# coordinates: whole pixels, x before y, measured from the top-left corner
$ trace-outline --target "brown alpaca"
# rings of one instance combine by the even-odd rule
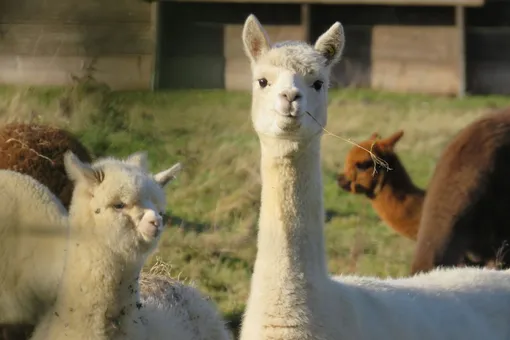
[[[11,123],[0,128],[0,169],[8,169],[27,174],[44,184],[61,200],[65,207],[69,207],[73,186],[72,182],[67,177],[63,163],[63,154],[68,150],[72,150],[83,162],[91,162],[91,156],[85,147],[80,143],[78,139],[65,130],[55,127],[43,125],[19,123]]]
[[[442,153],[429,184],[427,196],[424,203],[415,252],[410,273],[426,272],[438,266],[452,266],[462,261],[463,254],[470,254],[470,260],[476,262],[480,265],[489,266],[495,263],[501,268],[508,268],[510,264],[510,255],[505,249],[510,239],[510,212],[508,200],[510,189],[510,109],[508,108],[485,116],[473,122],[456,135]]]
[[[358,144],[363,148],[355,146],[347,154],[344,167],[344,172],[337,175],[337,183],[340,188],[352,193],[365,195],[370,199],[372,206],[382,220],[398,233],[410,239],[415,240],[417,235],[422,206],[425,195],[425,191],[419,188],[414,184],[394,150],[396,144],[405,133],[401,130],[384,139],[380,139],[379,135],[375,133],[368,139]],[[368,150],[386,162],[391,170],[386,169],[376,164],[369,153],[363,149]]]
[[[11,123],[0,128],[0,169],[8,169],[27,174],[44,184],[61,200],[65,207],[69,207],[73,188],[73,184],[67,177],[63,163],[63,154],[70,148],[83,162],[91,162],[91,157],[86,148],[72,135],[66,131],[58,128],[44,125],[17,123]],[[0,325],[0,340],[27,340],[33,330],[33,325]]]

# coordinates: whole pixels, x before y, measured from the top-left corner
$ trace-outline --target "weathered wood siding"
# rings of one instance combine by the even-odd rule
[[[298,39],[303,39],[304,35],[300,23],[300,6],[284,4],[265,4],[189,3],[180,3],[172,1],[165,1],[160,4],[161,23],[160,54],[158,65],[158,80],[159,88],[171,89],[182,88],[225,88],[231,90],[243,90],[251,88],[250,66],[247,58],[244,54],[241,35],[244,22],[250,13],[255,13],[269,33],[271,40]]]
[[[340,87],[369,87],[401,92],[412,92],[450,94],[457,93],[461,79],[459,72],[460,48],[454,25],[454,10],[450,7],[372,6],[368,7],[359,5],[339,6],[311,5],[312,40],[316,39],[335,21],[340,21],[344,27],[346,38],[346,44],[342,60],[333,70],[332,85]]]
[[[455,27],[413,26],[374,26],[372,36],[372,61],[371,84],[372,88],[387,89],[402,92],[417,92],[435,94],[456,94],[459,87],[460,76],[458,71],[459,53],[459,44]]]
[[[0,7],[0,83],[37,84],[65,84],[71,81],[70,74],[80,75],[88,65],[93,64],[95,77],[116,89],[146,89],[150,87],[154,46],[151,22],[151,5],[140,0],[119,0],[113,1],[91,0],[47,0],[43,1],[33,0],[22,1],[16,0],[2,0]]]

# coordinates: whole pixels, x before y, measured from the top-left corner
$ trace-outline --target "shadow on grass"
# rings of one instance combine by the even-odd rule
[[[207,223],[197,222],[193,222],[189,221],[177,216],[169,216],[167,224],[170,228],[179,228],[185,233],[191,232],[198,233],[202,233],[215,228],[221,228],[220,226]]]
[[[230,312],[224,315],[224,317],[227,323],[227,326],[232,333],[234,339],[239,339],[241,327],[242,319],[244,311],[244,309],[237,309],[235,310]]]

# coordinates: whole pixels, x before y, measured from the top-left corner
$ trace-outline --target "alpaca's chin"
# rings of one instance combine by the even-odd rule
[[[161,229],[159,228],[153,227],[155,228],[147,228],[139,232],[144,242],[150,247],[151,247],[157,243],[161,234]]]

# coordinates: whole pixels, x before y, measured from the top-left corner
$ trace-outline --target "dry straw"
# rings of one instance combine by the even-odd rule
[[[326,134],[334,137],[344,141],[361,149],[369,153],[373,162],[374,162],[374,165],[378,165],[384,168],[388,171],[392,169],[387,162],[376,155],[372,152],[374,146],[376,142],[374,141],[371,146],[369,150],[363,147],[350,139],[346,139],[331,132],[326,129],[312,114],[307,111],[305,111],[321,128]],[[376,172],[376,166],[374,166],[374,175]]]

